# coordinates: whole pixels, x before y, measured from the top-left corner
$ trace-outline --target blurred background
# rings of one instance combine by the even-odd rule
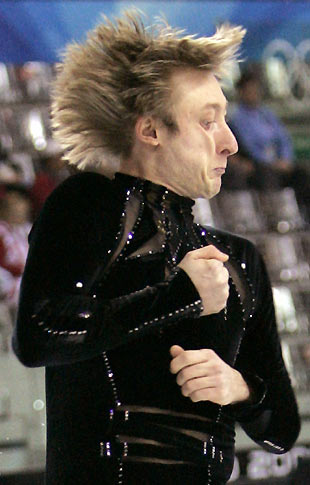
[[[49,90],[62,49],[68,42],[85,40],[86,32],[99,22],[102,14],[117,15],[125,8],[135,6],[145,12],[151,20],[162,13],[171,25],[185,29],[190,34],[211,35],[216,25],[225,21],[246,26],[247,33],[242,50],[243,63],[233,69],[223,84],[225,94],[230,102],[228,120],[238,140],[240,151],[230,161],[221,194],[210,201],[197,199],[194,211],[197,222],[221,228],[243,235],[256,243],[265,258],[272,283],[284,357],[296,392],[302,417],[302,431],[294,449],[284,455],[271,455],[258,448],[239,429],[237,436],[237,455],[231,482],[237,484],[310,484],[309,460],[310,456],[310,282],[309,278],[310,230],[310,1],[266,0],[220,1],[88,1],[84,0],[34,1],[2,0],[0,4],[0,484],[42,484],[45,458],[45,414],[44,369],[26,369],[18,363],[12,352],[10,341],[18,297],[19,285],[26,258],[28,233],[47,196],[69,173],[61,158],[61,150],[52,138],[49,117]]]

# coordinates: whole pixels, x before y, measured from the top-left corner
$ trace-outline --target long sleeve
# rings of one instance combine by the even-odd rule
[[[18,316],[13,341],[14,350],[21,361],[28,366],[67,364],[94,357],[106,350],[125,344],[131,339],[139,338],[163,325],[168,325],[185,317],[198,317],[202,307],[198,292],[184,271],[176,269],[169,278],[151,286],[147,286],[132,293],[110,298],[94,294],[94,285],[89,285],[96,273],[105,267],[113,250],[123,208],[123,200],[118,200],[104,177],[94,174],[84,174],[70,179],[56,189],[47,201],[31,235],[29,252],[22,284]]]
[[[283,125],[279,120],[271,111],[264,108],[263,112],[271,126],[274,132],[274,137],[277,149],[277,155],[279,159],[283,159],[291,161],[293,157],[293,151],[292,142],[289,135],[287,131]]]
[[[255,313],[241,344],[239,355],[236,362],[236,367],[244,376],[257,392],[257,401],[251,405],[246,404],[233,406],[235,416],[249,436],[262,447],[274,453],[283,453],[289,450],[297,438],[300,428],[300,423],[296,401],[289,377],[282,356],[281,347],[276,324],[271,285],[264,264],[259,255],[255,251],[254,256],[257,262],[252,268],[250,279],[254,282],[257,297]]]

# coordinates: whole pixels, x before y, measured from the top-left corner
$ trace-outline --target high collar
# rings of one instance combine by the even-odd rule
[[[144,179],[121,173],[116,173],[115,178],[116,183],[124,189],[130,190],[134,187],[141,189],[148,201],[154,206],[160,208],[164,204],[166,208],[171,207],[178,208],[185,212],[190,212],[195,201],[187,197],[181,196],[163,186]]]

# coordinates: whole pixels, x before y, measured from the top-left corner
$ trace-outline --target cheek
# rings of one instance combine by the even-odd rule
[[[177,135],[177,137],[168,141],[169,153],[169,159],[172,164],[173,162],[174,169],[171,170],[181,171],[183,174],[187,172],[187,176],[192,176],[194,167],[198,170],[194,172],[204,172],[204,176],[208,177],[209,160],[211,159],[214,152],[214,143],[212,137],[206,133],[195,130],[182,130],[182,134]]]
[[[180,144],[180,148],[185,156],[192,158],[192,162],[199,157],[203,156],[204,157],[209,149],[209,140],[204,137],[200,136],[200,134],[194,133],[190,133],[186,136],[183,136]]]
[[[205,156],[209,156],[213,154],[215,149],[215,145],[214,140],[212,134],[204,130],[201,130],[201,131],[193,133],[188,139],[188,143],[190,143],[192,147],[197,153],[201,153]]]

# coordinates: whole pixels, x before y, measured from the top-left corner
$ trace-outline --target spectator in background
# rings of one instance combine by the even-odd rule
[[[293,154],[292,142],[288,133],[285,128],[275,115],[266,107],[262,105],[262,87],[257,73],[249,71],[243,73],[237,85],[240,102],[230,120],[230,124],[249,158],[261,165],[270,167],[280,173],[286,173],[290,171],[292,166]]]
[[[8,184],[0,186],[0,297],[13,315],[15,314],[19,291],[20,280],[24,269],[28,248],[28,236],[31,225],[31,215],[32,207],[28,191],[22,186],[15,184]]]
[[[69,171],[65,166],[62,160],[62,152],[58,144],[52,141],[49,144],[48,149],[43,152],[36,168],[36,176],[32,187],[30,193],[33,205],[34,215],[36,217],[42,208],[45,201],[48,196],[57,186],[61,182],[69,175]]]
[[[33,185],[35,177],[35,173],[33,164],[31,156],[25,152],[8,153],[5,148],[3,148],[0,141],[0,183],[7,184],[18,184],[22,185],[26,187],[30,187]]]
[[[279,189],[283,187],[290,186],[294,188],[299,203],[309,211],[310,203],[309,195],[310,183],[309,176],[306,171],[294,165],[294,158],[292,142],[289,134],[285,127],[273,112],[262,104],[262,86],[259,73],[249,69],[243,73],[237,84],[239,103],[230,118],[229,124],[237,139],[239,146],[239,152],[231,158],[228,170],[228,175],[223,184],[223,188],[234,189],[254,188],[258,190]]]

